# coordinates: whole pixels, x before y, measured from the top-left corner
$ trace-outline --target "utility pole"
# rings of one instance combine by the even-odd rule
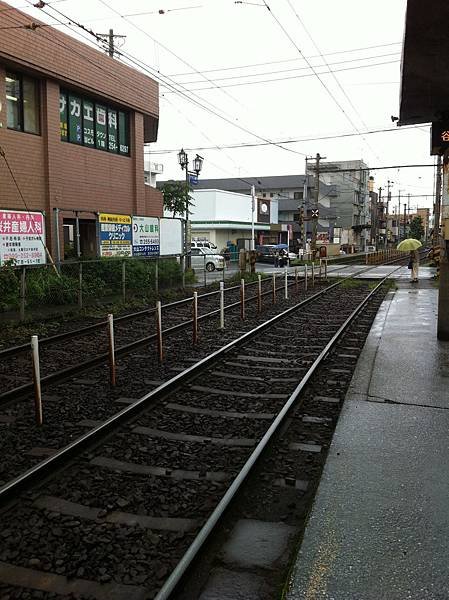
[[[254,219],[255,208],[256,200],[255,187],[253,184],[251,187],[251,211],[252,215],[251,228],[251,239],[250,250],[254,251],[255,249],[255,240]]]
[[[97,34],[97,37],[102,38],[106,41],[108,45],[107,50],[109,56],[113,58],[114,57],[115,49],[115,44],[114,42],[115,38],[123,39],[127,38],[125,37],[127,36],[114,34],[113,29],[109,29],[109,33],[107,34]]]
[[[312,251],[313,258],[315,258],[316,251],[317,233],[317,227],[319,215],[318,211],[319,189],[319,179],[320,161],[327,157],[322,157],[317,152],[315,160],[315,181],[314,208],[312,212],[312,237],[311,241]]]
[[[407,205],[408,204],[404,203],[404,224],[403,235],[403,239],[406,239],[406,215]]]
[[[301,210],[300,208],[301,228],[301,236],[303,247],[303,256],[305,261],[306,255],[307,238],[306,229],[306,223],[308,199],[308,158],[306,155],[305,160],[305,174],[304,185],[303,196],[302,219],[301,216]]]
[[[381,215],[383,215],[383,211],[381,207],[382,201],[382,187],[379,187],[378,198],[378,202],[376,208],[376,237],[375,242],[376,250],[378,250],[379,241],[380,233],[380,228],[381,228],[379,220],[379,208],[381,212]]]
[[[443,179],[441,203],[442,233],[440,240],[440,271],[439,288],[438,311],[438,339],[447,341],[449,338],[449,313],[448,309],[449,301],[449,151],[445,151],[443,158]]]
[[[387,223],[386,224],[386,233],[385,248],[387,248],[388,242],[388,224],[389,208],[389,204],[391,200],[391,196],[390,185],[395,182],[393,182],[389,180],[387,182],[387,200],[386,219]]]
[[[439,229],[441,206],[441,166],[442,164],[441,155],[438,155],[437,160],[437,168],[435,190],[434,218],[433,241],[433,246],[439,246]]]

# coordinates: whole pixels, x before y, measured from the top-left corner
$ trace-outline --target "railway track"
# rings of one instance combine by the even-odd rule
[[[78,329],[67,331],[39,340],[41,363],[40,367],[43,387],[58,382],[96,366],[105,363],[108,359],[107,320]],[[32,392],[30,342],[0,350],[0,405],[15,399],[20,398]],[[116,342],[116,355],[122,356],[156,340],[155,330],[156,326],[155,309],[151,308],[115,318],[114,323],[114,334]],[[163,305],[162,310],[164,322],[170,322],[170,327],[166,328],[164,335],[173,335],[191,326],[191,297]],[[219,290],[199,295],[199,319],[204,320],[214,318],[217,313]],[[225,287],[226,311],[237,310],[239,303],[240,286]],[[262,279],[263,295],[268,297],[272,292],[272,278]],[[249,297],[247,302],[256,301],[255,291],[257,282],[247,284]],[[329,274],[346,268],[351,265],[339,265],[329,269]],[[393,264],[405,258],[395,258],[384,264]],[[277,277],[277,281],[284,278],[282,274]],[[277,284],[280,291],[284,286]],[[289,288],[295,285],[291,280]],[[299,277],[302,286],[304,280]]]
[[[40,427],[35,426],[32,394],[19,401],[9,402],[0,409],[0,449],[3,459],[0,465],[0,485],[4,484],[16,474],[25,471],[40,461],[84,434],[93,422],[104,421],[116,413],[129,401],[137,399],[173,376],[173,369],[182,370],[234,339],[260,322],[273,316],[284,307],[306,297],[300,287],[299,296],[293,295],[294,287],[289,302],[279,298],[276,305],[271,305],[271,298],[264,302],[264,312],[259,314],[254,304],[247,307],[246,321],[241,321],[238,311],[232,310],[226,320],[226,329],[218,332],[216,320],[206,319],[200,326],[200,344],[192,347],[191,324],[187,329],[181,328],[176,335],[166,340],[166,360],[160,365],[155,358],[155,340],[150,338],[149,342],[120,357],[118,364],[118,378],[116,387],[110,387],[108,381],[109,375],[106,363],[99,364],[85,373],[79,373],[69,380],[48,385],[43,395],[44,425]],[[309,287],[308,294],[312,294],[316,291]]]
[[[67,378],[108,360],[107,322],[103,321],[77,330],[68,331],[40,340],[42,385],[47,385]],[[30,363],[30,342],[0,351],[0,405],[30,392],[33,388]],[[156,326],[155,309],[148,309],[116,318],[114,322],[114,335],[116,342],[116,355],[122,356],[156,339],[155,330]],[[164,323],[170,322],[170,327],[166,327],[164,335],[173,335],[191,326],[192,297],[163,305],[162,310]],[[219,290],[200,295],[198,299],[199,319],[204,320],[216,317],[218,305]],[[233,286],[225,289],[226,312],[238,309],[239,303],[240,286]],[[272,278],[262,279],[263,294],[268,297],[272,292]],[[255,283],[246,284],[249,293],[248,302],[255,301]],[[280,292],[281,286],[282,275],[277,277],[277,286]],[[294,283],[290,282],[289,286],[293,287]]]
[[[5,595],[40,590],[48,598],[52,593],[97,598],[169,598],[204,542],[220,519],[227,505],[249,473],[265,447],[322,363],[362,310],[371,302],[379,303],[383,295],[383,281],[372,289],[373,283],[361,281],[350,285],[339,282],[284,311],[186,369],[173,377],[105,422],[91,424],[87,433],[0,489],[0,502],[14,504],[4,516],[8,529],[2,532],[2,550],[0,554],[0,577]],[[337,403],[341,400],[342,381],[350,376],[348,362],[355,365],[356,357],[350,347],[339,353],[344,364],[326,384]],[[335,404],[330,397],[323,396],[323,406]],[[359,342],[363,337],[354,331],[353,337]]]

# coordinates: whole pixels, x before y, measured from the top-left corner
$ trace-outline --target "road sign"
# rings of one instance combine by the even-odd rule
[[[198,176],[194,175],[189,175],[189,180],[191,185],[198,185]]]
[[[311,217],[314,218],[319,218],[319,210],[317,209],[312,209],[311,213]]]

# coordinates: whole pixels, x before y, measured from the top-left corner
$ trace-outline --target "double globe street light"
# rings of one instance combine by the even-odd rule
[[[189,171],[188,166],[188,155],[182,148],[178,155],[178,161],[182,170],[185,170],[186,180],[185,179],[186,187],[185,223],[184,239],[185,265],[185,270],[191,267],[191,228],[189,218],[189,200],[190,178],[192,176],[197,177],[201,171],[204,159],[199,155],[197,154],[193,161],[193,171]]]

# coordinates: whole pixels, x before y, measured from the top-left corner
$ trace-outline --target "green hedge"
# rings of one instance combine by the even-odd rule
[[[27,268],[26,273],[26,305],[30,307],[68,305],[77,304],[79,289],[79,263],[66,262],[61,265],[60,275],[49,265],[38,268]],[[122,268],[123,260],[103,259],[82,262],[82,289],[83,301],[88,302],[95,299],[108,300],[122,294]],[[125,263],[126,275],[125,281],[127,295],[140,298],[148,298],[156,293],[156,260],[127,259]],[[17,309],[20,301],[20,268],[14,268],[12,264],[6,264],[0,268],[0,311]],[[176,259],[165,259],[158,261],[158,286],[160,290],[182,286],[182,270]],[[186,282],[192,281],[192,274],[186,276]]]
[[[19,278],[21,272],[14,269],[11,263],[8,262],[0,267],[0,310],[3,311],[10,309],[16,309],[19,305],[20,283]]]

